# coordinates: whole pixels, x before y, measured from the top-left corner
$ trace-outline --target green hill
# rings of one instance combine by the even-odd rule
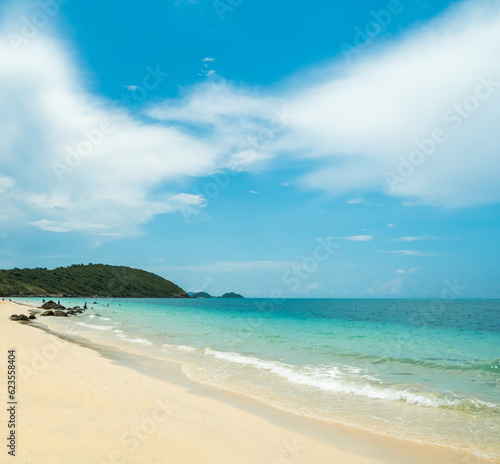
[[[194,292],[196,293],[191,293],[190,296],[192,298],[213,298],[213,296],[205,292]]]
[[[82,264],[51,270],[45,268],[0,270],[0,297],[11,296],[61,296],[84,297],[112,297],[135,298],[190,298],[184,290],[168,280],[149,272],[122,266],[114,266],[99,264],[82,265]]]
[[[242,295],[234,293],[235,292],[231,292],[223,294],[221,298],[245,298]]]

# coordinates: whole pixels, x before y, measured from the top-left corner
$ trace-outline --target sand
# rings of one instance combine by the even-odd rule
[[[8,319],[11,314],[28,314],[28,308],[17,304],[0,301],[0,357],[0,398],[2,414],[0,425],[4,445],[0,448],[0,462],[31,464],[112,464],[116,463],[233,464],[237,463],[288,464],[385,464],[390,463],[419,464],[428,463],[453,464],[483,462],[442,449],[400,442],[354,430],[338,428],[279,412],[262,404],[217,390],[152,376],[113,361],[95,349],[67,341],[38,328]],[[7,436],[7,349],[16,349],[17,379],[16,457],[9,456],[5,445]]]

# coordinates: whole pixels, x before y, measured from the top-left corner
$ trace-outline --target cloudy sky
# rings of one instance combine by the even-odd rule
[[[500,297],[500,155],[500,3],[496,1],[361,0],[356,2],[232,0],[167,0],[146,2],[45,0],[38,2],[3,2],[0,17],[0,267],[52,267],[87,262],[127,265],[153,271],[192,291],[203,290],[216,294],[233,290],[249,296],[267,297],[277,290],[291,297]]]

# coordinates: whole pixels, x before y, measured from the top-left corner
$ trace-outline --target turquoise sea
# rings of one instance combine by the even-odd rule
[[[128,351],[181,362],[186,375],[194,380],[247,395],[283,410],[403,439],[455,448],[485,457],[500,459],[500,300],[434,300],[290,299],[277,301],[261,299],[100,299],[96,300],[61,299],[62,305],[82,305],[86,301],[91,309],[78,317],[54,320],[59,326],[69,326],[80,335],[102,343],[112,344]]]

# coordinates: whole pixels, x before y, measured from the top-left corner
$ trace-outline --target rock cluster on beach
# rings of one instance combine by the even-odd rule
[[[66,309],[65,307],[51,300],[42,305],[41,307],[42,309],[51,310],[62,310]]]
[[[67,308],[51,300],[42,305],[40,308],[46,310],[39,315],[45,317],[49,316],[58,317],[67,317],[72,316],[78,314],[82,314],[85,310],[78,306]],[[25,315],[19,315],[13,314],[10,318],[12,321],[29,322],[36,319],[35,314],[31,314],[29,317]]]
[[[67,308],[51,300],[42,305],[41,308],[46,310],[40,315],[43,316],[66,317],[78,314],[82,314],[85,310],[80,307],[81,306],[76,306],[71,308]]]
[[[27,316],[23,314],[19,315],[12,315],[10,318],[11,320],[16,321],[20,321],[29,322],[30,318]]]

